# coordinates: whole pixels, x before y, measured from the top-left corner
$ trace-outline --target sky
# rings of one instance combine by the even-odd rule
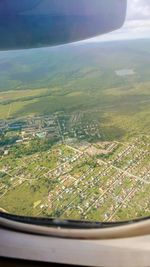
[[[117,40],[135,39],[142,38],[150,38],[150,0],[128,0],[127,9],[127,13],[126,20],[124,26],[120,29],[111,33],[94,38],[93,38],[87,42],[90,42],[108,41]]]

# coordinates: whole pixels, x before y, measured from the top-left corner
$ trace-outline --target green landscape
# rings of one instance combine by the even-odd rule
[[[149,195],[150,187],[150,64],[150,39],[141,39],[140,40],[120,41],[93,43],[81,43],[48,48],[13,51],[0,52],[0,209],[6,212],[23,215],[52,217],[108,221],[125,220],[150,215],[150,199]]]

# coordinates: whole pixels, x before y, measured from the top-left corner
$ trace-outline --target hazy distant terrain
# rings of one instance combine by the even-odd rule
[[[1,119],[13,116],[22,116],[32,114],[49,114],[57,111],[74,112],[81,110],[91,113],[96,111],[97,116],[103,120],[103,123],[110,124],[121,131],[129,131],[129,126],[134,131],[140,130],[145,132],[149,131],[150,104],[149,106],[150,95],[149,91],[150,85],[150,40],[135,40],[133,41],[127,41],[89,44],[69,45],[60,47],[21,51],[5,52],[0,52],[0,117]],[[129,71],[129,75],[117,75],[117,73],[125,73]]]

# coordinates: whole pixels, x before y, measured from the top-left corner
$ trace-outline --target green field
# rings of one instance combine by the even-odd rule
[[[9,52],[0,52],[0,119],[4,119],[12,117],[41,114],[50,114],[54,112],[61,111],[68,113],[79,111],[84,112],[91,113],[91,117],[95,116],[102,122],[102,126],[108,131],[114,129],[115,132],[120,132],[121,137],[125,134],[133,134],[139,131],[143,133],[148,133],[150,129],[150,103],[150,95],[149,91],[150,85],[150,52],[149,50],[150,40],[138,40],[134,41],[115,42],[96,44],[88,44],[75,46],[71,45],[47,49]],[[134,70],[134,75],[117,76],[116,70],[129,69]]]

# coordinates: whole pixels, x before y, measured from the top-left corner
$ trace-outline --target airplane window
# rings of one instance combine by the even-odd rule
[[[143,217],[150,215],[150,97],[150,2],[146,0],[133,0],[128,2],[128,6],[126,22],[122,28],[113,32],[83,41],[54,47],[0,52],[0,210],[8,213],[27,216],[111,222],[127,220]]]

